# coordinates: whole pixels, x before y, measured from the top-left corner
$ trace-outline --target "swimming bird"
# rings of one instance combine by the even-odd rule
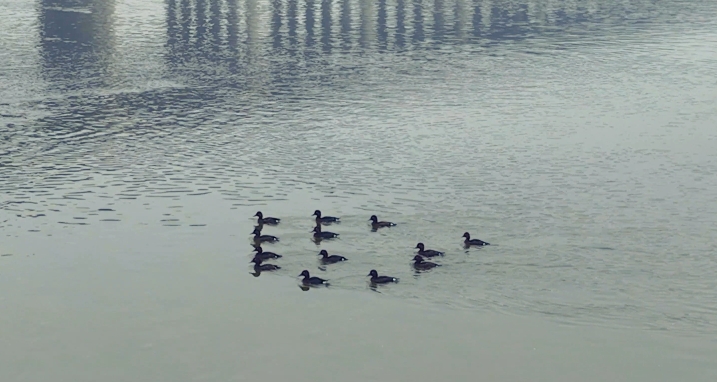
[[[254,245],[254,251],[258,252],[253,256],[262,260],[275,259],[281,258],[283,256],[273,252],[265,251],[264,251],[262,247],[257,245]]]
[[[251,262],[255,263],[254,268],[256,272],[271,271],[282,269],[278,266],[273,264],[262,264],[262,260],[255,257]]]
[[[263,217],[263,215],[261,211],[259,211],[253,216],[258,217],[258,224],[276,225],[280,223],[280,219],[272,217]]]
[[[261,232],[259,228],[255,228],[253,232],[252,233],[254,236],[254,241],[258,243],[267,242],[271,243],[272,242],[278,242],[279,238],[275,236],[269,235],[261,235]]]
[[[339,234],[327,231],[322,231],[320,225],[318,225],[310,232],[314,232],[313,237],[319,239],[326,239],[335,238],[339,236]]]
[[[431,262],[429,262],[425,261],[423,257],[419,255],[416,255],[413,259],[414,261],[413,266],[418,270],[427,270],[436,267],[441,265]]]
[[[344,257],[339,255],[333,255],[329,256],[327,251],[325,250],[321,250],[319,254],[317,255],[322,256],[320,260],[324,263],[327,264],[333,264],[338,262],[347,261],[347,258]]]
[[[372,215],[369,220],[372,222],[372,226],[374,229],[378,228],[396,226],[396,224],[391,222],[383,221],[378,221],[378,219],[376,215]]]
[[[376,270],[371,270],[367,276],[371,276],[370,282],[373,284],[378,284],[393,283],[398,282],[398,278],[393,277],[389,276],[379,276]]]
[[[433,250],[430,249],[426,250],[424,244],[419,242],[415,248],[419,249],[418,254],[425,257],[429,257],[443,256],[444,252]]]
[[[329,223],[340,222],[340,218],[331,216],[323,216],[323,218],[320,210],[315,210],[314,214],[311,216],[316,216],[316,220],[315,218],[317,224],[322,223]]]
[[[464,239],[465,237],[464,243],[466,247],[473,246],[483,246],[490,245],[490,244],[479,239],[472,239],[471,240],[470,235],[467,231],[463,235]]]
[[[311,277],[308,270],[303,270],[299,276],[303,276],[302,283],[305,285],[328,285],[328,280],[322,279],[318,277]]]

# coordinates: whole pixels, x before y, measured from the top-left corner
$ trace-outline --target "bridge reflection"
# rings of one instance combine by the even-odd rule
[[[181,71],[183,77],[202,77],[202,81],[245,82],[248,75],[253,81],[265,76],[281,78],[309,67],[333,68],[338,60],[344,63],[368,55],[439,49],[454,46],[489,46],[515,40],[536,38],[563,42],[567,33],[611,33],[612,29],[599,27],[611,23],[631,23],[632,30],[649,23],[650,18],[659,18],[665,6],[639,0],[588,0],[580,3],[570,0],[164,0],[164,16],[166,25],[164,66],[171,72]],[[115,18],[119,17],[113,0],[41,0],[40,27],[43,71],[50,83],[71,89],[105,86],[112,77],[111,65],[115,52]]]
[[[269,0],[260,3],[256,0],[166,0],[168,41],[173,48],[204,49],[218,54],[224,48],[236,49],[240,41],[255,42],[265,39],[273,49],[295,54],[316,48],[318,34],[322,53],[329,53],[336,49],[347,51],[357,49],[382,51],[431,48],[438,44],[481,44],[526,38],[541,34],[553,34],[570,25],[632,19],[656,6],[649,2],[639,1],[586,1],[581,3],[565,0],[503,0]]]
[[[112,23],[114,14],[114,1],[76,0],[72,1],[54,0],[42,0],[39,12],[40,52],[42,59],[43,73],[50,84],[61,85],[64,90],[76,90],[104,85],[107,78],[103,76],[111,59],[114,44]]]

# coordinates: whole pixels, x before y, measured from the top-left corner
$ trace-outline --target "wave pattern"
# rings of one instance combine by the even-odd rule
[[[150,4],[136,4],[137,9],[123,9],[119,3],[85,1],[73,9],[45,1],[39,9],[14,8],[19,30],[34,27],[21,16],[39,14],[37,55],[21,54],[22,35],[7,37],[11,50],[0,55],[27,69],[0,76],[0,97],[0,227],[7,236],[58,235],[57,227],[86,230],[87,226],[138,223],[153,229],[182,226],[206,230],[232,214],[264,205],[287,206],[283,236],[300,244],[283,247],[286,269],[314,265],[316,247],[303,236],[305,211],[320,207],[343,214],[342,240],[332,247],[352,260],[332,273],[338,287],[365,289],[365,268],[377,267],[390,274],[406,272],[410,250],[418,240],[450,253],[442,270],[427,277],[403,276],[405,287],[388,289],[385,293],[433,304],[544,315],[566,322],[632,326],[658,330],[715,331],[715,301],[717,185],[714,85],[715,7],[709,3],[590,2],[578,7],[574,2],[360,1],[172,1],[163,4],[163,17],[148,17]],[[389,233],[367,233],[365,217],[378,210],[401,224]],[[499,246],[467,253],[456,246],[465,230]],[[95,34],[77,33],[68,23]]]

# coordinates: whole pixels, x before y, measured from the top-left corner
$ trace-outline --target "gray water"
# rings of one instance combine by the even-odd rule
[[[8,1],[0,3],[0,339],[1,381],[311,380],[418,380],[713,381],[717,376],[717,32],[717,4],[710,1],[406,1],[320,0]],[[283,222],[262,232],[279,236],[282,242],[264,247],[284,255],[280,271],[252,276],[250,234],[257,209]],[[437,269],[417,275],[410,267],[413,249],[418,241],[446,253]],[[324,228],[341,234],[337,241],[311,242],[312,211],[341,216],[342,224]],[[331,281],[331,287],[301,291],[295,278],[304,269]],[[402,279],[398,284],[371,290],[365,276],[371,268]],[[322,249],[348,257],[347,263],[320,267],[316,254]],[[494,245],[466,250],[461,245],[464,230]],[[367,220],[372,213],[399,225],[372,233]]]

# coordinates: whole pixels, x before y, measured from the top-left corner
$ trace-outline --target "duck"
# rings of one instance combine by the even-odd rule
[[[254,257],[255,258],[261,259],[262,261],[270,259],[277,259],[282,257],[282,255],[277,254],[273,252],[264,251],[262,247],[260,246],[254,246],[254,251],[256,251],[257,252]]]
[[[256,272],[270,271],[273,271],[281,269],[279,266],[272,264],[262,264],[263,260],[259,259],[255,257],[251,262],[255,263],[254,268]]]
[[[258,217],[258,224],[262,225],[264,224],[271,225],[275,225],[279,224],[280,220],[280,219],[272,217],[263,217],[263,213],[259,210],[254,216],[254,217]]]
[[[318,277],[311,277],[308,270],[303,270],[299,276],[299,277],[303,277],[302,282],[302,284],[307,285],[328,285],[328,280],[323,279]]]
[[[422,256],[430,258],[430,257],[443,256],[445,252],[442,252],[430,249],[426,250],[424,244],[419,242],[415,248],[419,249],[418,254]]]
[[[314,238],[321,239],[326,239],[335,238],[339,236],[339,234],[327,231],[322,231],[320,225],[317,225],[311,232],[315,233],[313,234]]]
[[[344,257],[339,255],[333,255],[329,256],[327,251],[325,250],[321,250],[319,254],[317,255],[322,256],[320,260],[324,263],[327,264],[333,264],[338,262],[347,261],[347,258]]]
[[[472,239],[471,240],[470,235],[467,231],[463,235],[464,239],[465,238],[464,242],[465,246],[469,247],[470,246],[483,246],[490,245],[490,244],[479,239]]]
[[[427,270],[436,267],[441,265],[432,262],[428,262],[424,260],[424,258],[420,255],[416,255],[413,259],[414,261],[413,266],[418,270]]]
[[[399,281],[398,278],[393,277],[389,276],[379,276],[376,270],[371,270],[367,276],[371,276],[370,282],[373,284],[377,284],[396,283]]]
[[[315,218],[317,224],[324,223],[329,223],[340,222],[340,218],[331,216],[322,216],[322,214],[320,210],[315,210],[314,214],[311,216],[316,216],[316,220]]]
[[[269,235],[261,235],[261,231],[259,228],[255,228],[253,232],[252,233],[254,236],[254,241],[258,243],[267,242],[271,243],[272,242],[278,242],[279,238],[275,236]]]
[[[396,224],[391,222],[383,221],[378,221],[378,219],[376,215],[372,215],[369,220],[372,222],[372,227],[374,228],[378,228],[396,226]]]

